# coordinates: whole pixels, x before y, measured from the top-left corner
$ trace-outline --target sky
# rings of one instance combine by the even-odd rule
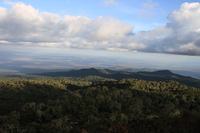
[[[0,0],[0,72],[9,70],[14,71],[25,68],[61,69],[81,67],[112,67],[141,68],[146,67],[160,69],[169,69],[184,70],[196,72],[200,72],[200,18],[200,2],[188,0],[170,0],[166,1],[160,0],[142,0],[138,1],[134,0],[87,0],[83,1],[77,0],[58,0],[54,1],[40,0],[23,0],[19,1],[15,0],[11,1],[4,0]]]

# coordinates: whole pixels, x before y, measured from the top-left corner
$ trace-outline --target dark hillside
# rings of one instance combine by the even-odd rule
[[[66,72],[56,72],[44,73],[36,74],[42,76],[59,77],[59,76],[66,77],[76,77],[95,76],[99,76],[105,78],[109,78],[113,79],[120,80],[124,78],[132,78],[144,80],[151,81],[160,81],[173,80],[193,87],[200,88],[200,80],[187,76],[185,76],[173,73],[171,71],[167,70],[162,70],[151,72],[139,72],[135,73],[129,72],[122,71],[124,72],[110,70],[108,69],[102,69],[89,68],[91,69],[86,69],[74,70]]]
[[[94,75],[96,76],[100,76],[104,77],[104,75],[111,74],[105,70],[96,69],[94,68],[89,68],[91,69],[87,69],[73,70],[65,72],[52,72],[46,73],[36,74],[39,75],[44,76],[59,77],[59,76],[66,77],[82,77]]]
[[[196,80],[198,80],[189,76],[185,76],[173,73],[171,71],[167,70],[158,70],[160,71],[148,72],[137,72],[140,74],[152,75],[161,76],[169,76],[176,77],[184,79]]]
[[[158,70],[160,71],[148,72],[137,72],[140,74],[155,75],[160,75],[158,76],[162,75],[165,76],[163,75],[167,76],[171,76],[175,74],[168,70]]]

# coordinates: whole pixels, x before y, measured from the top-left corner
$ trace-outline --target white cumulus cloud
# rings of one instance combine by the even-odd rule
[[[147,47],[144,49],[142,49],[142,51],[151,52],[155,52],[168,53],[177,54],[196,55],[200,55],[200,32],[198,32],[200,27],[200,18],[199,20],[200,12],[200,3],[183,3],[180,8],[171,12],[168,16],[169,23],[165,24],[167,25],[153,30],[151,31],[144,32],[137,35],[138,42],[144,43],[143,44]]]
[[[67,15],[62,18],[57,14],[46,12],[40,12],[32,7],[31,5],[26,5],[23,3],[17,2],[19,3],[12,3],[12,8],[8,9],[0,7],[0,45],[21,45],[34,47],[40,47],[73,48],[98,49],[107,50],[130,51],[153,52],[179,54],[194,55],[200,55],[200,18],[199,20],[200,12],[200,3],[183,3],[180,8],[171,12],[167,17],[169,21],[167,24],[156,29],[136,34],[133,33],[133,26],[130,25],[112,17],[105,17],[101,16],[95,19],[91,19],[85,16],[71,16]],[[153,6],[146,4],[145,8],[153,8]],[[111,0],[110,2],[115,2]]]

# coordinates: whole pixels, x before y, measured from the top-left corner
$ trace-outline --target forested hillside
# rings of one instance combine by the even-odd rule
[[[144,80],[151,81],[163,81],[170,80],[177,81],[186,85],[198,88],[200,88],[200,80],[189,76],[185,76],[173,73],[171,71],[167,70],[162,70],[151,72],[144,72],[146,71],[138,72],[131,72],[127,70],[128,71],[117,71],[106,69],[101,69],[89,68],[91,69],[86,69],[74,70],[62,72],[53,72],[36,74],[36,75],[52,77],[78,77],[95,76],[99,76],[103,78],[111,78],[116,80],[120,80],[124,78],[131,78]]]
[[[200,132],[199,126],[200,122],[200,90],[192,87],[190,87],[175,81],[148,81],[133,79],[124,79],[117,81],[107,80],[91,83],[93,82],[81,81],[77,82],[63,78],[58,79],[38,80],[24,79],[0,80],[0,132],[4,133],[77,133],[129,133],[190,133]]]

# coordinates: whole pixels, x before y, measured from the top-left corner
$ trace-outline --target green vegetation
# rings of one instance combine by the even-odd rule
[[[70,79],[62,77],[57,78],[37,77],[37,76],[27,79],[18,76],[8,79],[0,80],[0,132],[13,133],[75,133],[129,133],[165,133],[193,133],[200,132],[199,126],[200,122],[200,90],[193,87],[190,87],[175,81],[147,81],[135,79],[124,79],[120,80],[106,79],[95,76],[90,76],[86,78],[72,78]]]
[[[200,88],[200,80],[193,78],[189,76],[184,76],[170,72],[169,70],[163,70],[152,72],[131,72],[127,70],[128,71],[117,71],[106,69],[100,70],[102,69],[89,68],[91,69],[85,69],[75,70],[64,72],[53,72],[37,74],[41,76],[56,77],[84,77],[92,75],[97,76],[99,76],[105,78],[109,78],[117,80],[120,80],[126,78],[131,78],[149,81],[163,81],[170,80],[177,81],[186,85],[198,88]]]

